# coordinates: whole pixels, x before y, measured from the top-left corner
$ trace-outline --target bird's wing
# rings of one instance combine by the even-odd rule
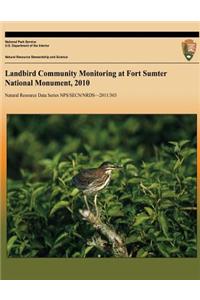
[[[88,186],[100,176],[98,176],[96,175],[93,169],[89,169],[87,170],[83,170],[73,178],[73,181],[76,186],[82,188],[80,187],[84,187],[84,189],[86,185]]]

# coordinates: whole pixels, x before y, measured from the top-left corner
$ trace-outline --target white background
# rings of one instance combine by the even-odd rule
[[[71,0],[57,0],[53,1],[49,0],[1,0],[0,5],[0,20],[14,21],[82,21],[93,20],[108,21],[165,21],[163,20],[174,21],[195,21],[199,20],[200,8],[199,0],[132,0]]]
[[[60,281],[1,281],[0,289],[1,299],[6,300],[16,299],[19,300],[74,300],[86,300],[90,299],[95,300],[171,300],[197,300],[199,297],[200,286],[198,281]]]
[[[169,0],[165,1],[161,0],[124,0],[120,1],[114,0],[103,0],[99,1],[91,0],[73,0],[69,1],[65,0],[58,0],[54,1],[46,0],[34,0],[32,1],[24,0],[1,1],[0,6],[0,21],[200,21],[200,9],[199,0]],[[200,286],[199,281],[58,281],[0,281],[0,297],[4,300],[22,300],[26,299],[31,300],[35,300],[46,299],[44,300],[75,299],[86,300],[90,299],[97,300],[141,300],[145,299],[150,300],[175,300],[197,299],[200,294]]]

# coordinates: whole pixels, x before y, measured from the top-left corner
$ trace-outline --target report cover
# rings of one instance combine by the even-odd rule
[[[200,76],[199,57],[199,22],[3,22],[1,26],[1,220],[1,279],[200,279],[199,210],[199,80]]]

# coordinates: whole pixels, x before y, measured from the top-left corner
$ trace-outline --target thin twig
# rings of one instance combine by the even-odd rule
[[[182,207],[179,209],[184,210],[197,210],[197,207]]]

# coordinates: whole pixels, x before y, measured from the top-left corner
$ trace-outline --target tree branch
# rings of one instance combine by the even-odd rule
[[[88,210],[79,210],[80,213],[84,220],[85,220],[88,222],[97,230],[104,236],[106,237],[111,244],[114,257],[128,257],[128,253],[123,241],[123,239],[113,230],[107,225],[105,224],[90,211]]]

